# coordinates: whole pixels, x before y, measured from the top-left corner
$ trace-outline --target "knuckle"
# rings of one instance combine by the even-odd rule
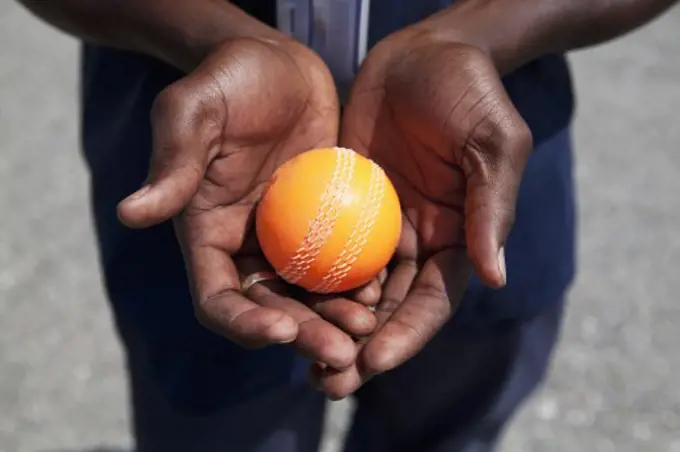
[[[418,284],[417,291],[420,296],[429,299],[436,300],[438,305],[442,305],[448,303],[448,298],[444,288],[440,287],[439,285],[427,282],[422,281]]]
[[[257,325],[248,309],[243,309],[233,312],[224,312],[219,305],[219,297],[224,294],[220,294],[194,300],[193,307],[194,317],[199,324],[213,333],[218,335],[239,346],[248,349],[260,349],[268,345],[268,338],[274,326],[280,318],[274,317],[269,319],[268,324]]]
[[[520,117],[515,119],[507,122],[509,123],[502,128],[502,137],[504,145],[511,151],[526,154],[531,150],[533,139],[531,131],[526,123]]]
[[[532,145],[532,134],[530,129],[523,119],[513,112],[492,111],[483,118],[473,130],[468,142],[475,147],[482,148],[493,154],[504,154],[509,151],[513,152],[520,151],[528,151]]]
[[[512,126],[507,128],[504,137],[504,151],[505,167],[516,175],[520,175],[524,168],[533,149],[533,139],[531,131],[524,121],[520,119]],[[515,180],[517,186],[512,190],[513,194],[519,186],[519,179]]]
[[[489,178],[491,174],[496,174],[510,170],[514,173],[520,173],[526,164],[532,149],[532,134],[525,122],[520,118],[513,118],[509,115],[502,116],[490,115],[480,122],[471,135],[463,152],[463,167],[469,177],[479,172]]]
[[[200,325],[211,330],[214,325],[211,317],[205,308],[205,303],[200,301],[196,301],[193,305],[194,316]]]
[[[220,94],[208,81],[190,80],[185,78],[166,87],[157,95],[151,107],[150,114],[152,124],[160,130],[168,130],[168,124],[172,124],[172,136],[178,139],[188,138],[195,133],[201,133],[206,141],[215,140],[221,133],[226,115],[226,106]]]
[[[170,85],[162,90],[155,98],[151,108],[151,114],[152,120],[157,120],[162,119],[177,112],[181,111],[185,108],[186,100],[189,97],[185,89],[179,84],[175,83]]]
[[[394,313],[403,301],[395,297],[383,297],[380,301],[376,307],[376,312],[390,315]]]
[[[500,124],[492,115],[486,114],[471,131],[464,147],[464,152],[463,157],[467,159],[469,164],[474,164],[473,166],[483,165],[492,162],[498,158],[501,154],[504,132]]]
[[[214,333],[226,338],[231,341],[236,343],[241,346],[246,347],[249,345],[245,342],[241,341],[239,337],[235,337],[232,333],[231,325],[225,325],[213,311],[211,298],[195,301],[193,305],[194,317],[201,326]]]
[[[209,306],[209,300],[203,301],[196,301],[193,305],[194,317],[201,326],[214,333],[225,336],[225,330],[224,326],[220,324],[220,322],[216,320]],[[229,339],[232,340],[231,336]]]

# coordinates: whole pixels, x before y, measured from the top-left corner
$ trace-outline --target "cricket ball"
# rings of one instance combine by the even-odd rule
[[[395,251],[400,236],[402,224],[400,203],[394,187],[381,167],[371,160],[349,149],[336,147],[309,150],[283,163],[273,174],[256,209],[256,234],[264,255],[280,277],[290,283],[316,293],[339,293],[362,286],[378,274],[388,263]]]

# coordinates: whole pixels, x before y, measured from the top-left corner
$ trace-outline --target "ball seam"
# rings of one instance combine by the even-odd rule
[[[350,183],[353,177],[356,160],[356,156],[353,151],[343,148],[333,148],[337,154],[334,170],[330,179],[326,185],[321,198],[321,202],[314,218],[311,222],[303,240],[293,256],[285,267],[279,272],[279,276],[291,284],[295,284],[305,277],[334,229],[343,199],[350,188]]]
[[[368,193],[365,199],[358,219],[346,243],[333,264],[322,280],[312,291],[320,293],[328,293],[335,292],[348,275],[359,256],[363,252],[368,238],[374,226],[383,201],[385,189],[385,176],[383,170],[375,162],[370,161],[372,166]]]

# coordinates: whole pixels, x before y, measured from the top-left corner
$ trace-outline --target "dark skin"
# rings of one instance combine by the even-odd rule
[[[396,37],[404,43],[383,42],[369,58],[355,82],[342,122],[341,143],[371,157],[385,169],[399,194],[403,210],[403,231],[377,312],[380,328],[365,344],[356,365],[341,371],[317,365],[312,372],[312,380],[334,398],[341,398],[357,389],[369,378],[399,365],[417,353],[453,314],[466,286],[473,266],[488,286],[503,287],[506,278],[503,245],[512,224],[520,177],[532,147],[531,133],[507,97],[492,62],[476,48],[461,44],[437,44],[410,32]],[[390,53],[398,45],[399,52]]]
[[[270,270],[254,236],[253,209],[275,167],[307,149],[338,144],[339,108],[333,80],[324,63],[311,51],[227,3],[211,1],[186,2],[182,0],[108,3],[67,0],[55,3],[43,2],[27,3],[30,8],[54,21],[61,28],[97,42],[132,50],[141,50],[188,72],[187,76],[163,90],[156,99],[151,113],[154,146],[149,175],[142,189],[121,202],[118,211],[121,221],[132,228],[142,228],[173,219],[184,256],[197,317],[207,328],[247,348],[259,348],[275,344],[287,344],[308,358],[341,369],[354,364],[358,349],[355,340],[374,331],[376,318],[366,305],[376,304],[381,289],[377,281],[353,293],[321,298],[298,292],[279,281],[255,284],[247,293],[240,293],[241,278],[260,270]],[[124,33],[111,28],[117,22]]]
[[[472,268],[488,286],[499,288],[506,284],[503,246],[512,225],[521,176],[532,149],[531,133],[505,92],[501,82],[501,76],[546,53],[567,51],[604,42],[644,24],[671,6],[675,1],[568,2],[532,0],[463,0],[423,21],[386,37],[369,53],[355,81],[341,125],[341,144],[364,153],[381,164],[394,182],[404,209],[403,233],[378,308],[378,329],[362,346],[356,364],[342,371],[316,363],[310,371],[311,382],[335,399],[345,398],[374,376],[392,369],[416,355],[451,317],[461,297]]]
[[[145,187],[119,205],[119,217],[131,227],[143,227],[173,218],[186,262],[198,319],[208,328],[246,347],[257,348],[274,343],[291,343],[306,356],[340,369],[351,365],[356,357],[356,346],[351,336],[370,334],[375,324],[374,315],[363,305],[338,297],[322,303],[303,296],[304,303],[291,297],[291,289],[281,282],[254,285],[246,295],[240,292],[240,277],[259,271],[270,270],[255,238],[253,218],[254,209],[266,183],[275,168],[304,149],[334,145],[338,132],[338,106],[329,74],[322,63],[304,47],[291,41],[272,41],[250,38],[229,40],[201,63],[190,75],[164,90],[156,100],[152,113],[154,144],[150,174]],[[277,81],[285,81],[286,89],[280,90]],[[252,108],[264,104],[269,108]]]
[[[417,353],[454,313],[472,269],[492,288],[505,285],[503,246],[513,221],[517,190],[532,148],[531,134],[502,87],[501,76],[542,55],[594,45],[621,35],[647,23],[676,2],[669,0],[463,0],[433,16],[385,38],[368,55],[355,82],[341,124],[333,84],[325,66],[315,54],[225,2],[165,0],[155,2],[67,0],[49,2],[25,0],[25,4],[37,14],[74,35],[106,45],[147,53],[187,72],[188,76],[162,92],[153,111],[154,149],[148,187],[120,203],[120,218],[131,227],[143,227],[174,218],[185,255],[198,317],[210,328],[241,344],[255,347],[288,342],[317,362],[312,369],[312,381],[334,399],[346,397],[373,376],[396,367]],[[395,184],[404,208],[404,231],[381,294],[375,283],[358,293],[323,302],[306,294],[291,295],[290,288],[277,284],[257,284],[248,294],[239,293],[239,276],[267,266],[252,235],[252,210],[268,177],[281,162],[312,147],[337,145],[349,146],[382,164]],[[374,303],[380,294],[376,322],[364,305]],[[349,336],[368,336],[356,346]]]

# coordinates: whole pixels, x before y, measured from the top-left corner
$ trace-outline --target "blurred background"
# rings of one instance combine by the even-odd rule
[[[574,287],[560,346],[545,387],[526,405],[508,432],[500,452],[633,451],[680,452],[680,224],[680,7],[643,30],[605,46],[572,55],[579,104],[575,131],[580,212],[579,275]],[[89,214],[87,176],[79,153],[77,80],[78,58],[76,42],[38,22],[11,1],[0,5],[0,452],[122,452],[130,450],[125,382],[120,352],[100,283]],[[324,452],[336,452],[348,404],[333,403]]]

